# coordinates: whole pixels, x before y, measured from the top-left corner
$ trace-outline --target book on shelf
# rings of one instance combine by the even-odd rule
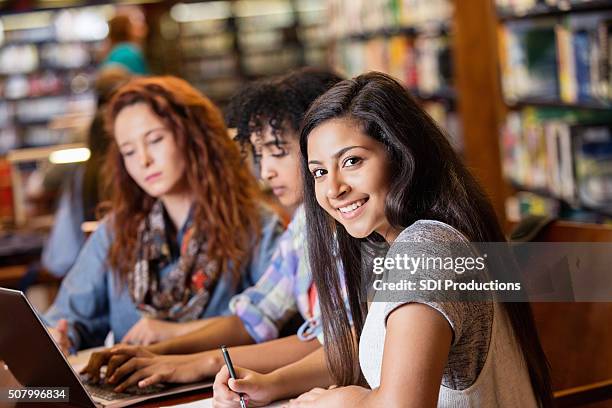
[[[562,121],[552,120],[545,125],[545,136],[547,168],[547,186],[553,196],[558,197],[570,204],[574,206],[578,205],[574,175],[574,167],[572,151],[572,131],[569,125]]]
[[[539,2],[539,0],[496,0],[495,2],[497,9],[503,12],[521,14],[525,13],[530,10],[534,9]]]
[[[423,26],[432,23],[436,23],[442,21],[447,21],[451,19],[453,11],[453,2],[448,0],[399,0],[399,5],[398,9],[400,22],[406,26]]]
[[[559,52],[559,71],[561,94],[561,100],[568,103],[585,102],[592,100],[599,100],[608,101],[612,99],[610,91],[610,55],[609,48],[611,43],[609,39],[612,21],[599,14],[569,16],[557,25],[557,44]],[[612,17],[609,13],[607,17]]]
[[[399,79],[410,89],[415,90],[424,95],[432,95],[452,88],[452,62],[450,46],[450,40],[446,34],[438,36],[418,36],[412,39],[400,34],[389,38],[383,37],[375,37],[364,41],[358,40],[339,43],[335,50],[335,65],[349,76],[353,76],[372,70],[386,72]]]
[[[503,93],[506,100],[512,103],[521,100],[533,100],[577,104],[595,103],[604,106],[612,102],[612,92],[611,77],[612,63],[610,50],[612,30],[612,10],[607,12],[594,12],[575,14],[569,14],[556,18],[547,18],[506,22],[499,29],[499,43]]]
[[[527,108],[522,111],[509,113],[501,134],[502,164],[504,177],[519,189],[538,193],[551,198],[561,200],[572,208],[585,208],[612,214],[612,112],[584,111],[573,111],[557,108],[538,109]]]
[[[559,201],[553,199],[529,192],[520,191],[515,194],[508,197],[505,203],[505,210],[507,219],[512,222],[518,222],[527,215],[535,215],[557,217],[561,214]]]
[[[499,32],[499,40],[500,54],[505,56],[501,58],[502,86],[504,97],[511,102],[524,98],[540,98],[552,100],[559,100],[559,91],[557,75],[557,52],[554,20],[541,20],[536,22],[526,21],[513,21],[501,26]]]
[[[599,55],[595,62],[597,63],[597,68],[594,69],[597,74],[593,86],[594,86],[593,91],[595,97],[599,97],[607,99],[612,99],[610,82],[611,78],[610,71],[612,68],[612,64],[610,46],[612,46],[612,39],[610,38],[612,35],[612,14],[607,13],[605,20],[602,20],[597,27],[597,39]]]
[[[572,134],[574,146],[577,192],[580,202],[586,206],[612,215],[612,124],[608,123],[604,125],[580,125],[572,128]]]
[[[331,19],[330,26],[332,36],[339,39],[355,35],[370,33],[381,30],[403,27],[417,28],[426,30],[430,27],[438,27],[441,22],[446,22],[451,19],[453,11],[453,1],[449,0],[329,0],[329,7]]]

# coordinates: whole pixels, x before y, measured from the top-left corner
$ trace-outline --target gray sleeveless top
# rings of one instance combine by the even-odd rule
[[[412,302],[424,303],[438,311],[448,322],[453,332],[453,339],[441,383],[438,403],[439,407],[537,407],[525,362],[504,311],[496,302],[471,302],[425,301],[416,290],[414,295],[403,293],[400,301],[372,302],[365,322],[359,346],[359,358],[362,371],[371,388],[377,388],[380,383],[387,317],[400,306]],[[449,225],[437,221],[419,220],[404,230],[394,242],[411,242],[428,243],[429,253],[423,254],[421,245],[417,256],[448,257],[449,253],[440,253],[442,246],[432,243],[468,241],[463,235]],[[442,279],[453,279],[455,273],[443,271],[419,269],[414,273],[423,278]],[[386,257],[395,256],[394,244]],[[406,244],[401,251],[406,253]]]

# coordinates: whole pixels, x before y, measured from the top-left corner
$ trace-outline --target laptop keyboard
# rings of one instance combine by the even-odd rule
[[[87,381],[83,378],[83,384],[90,395],[109,401],[127,398],[135,396],[152,394],[153,393],[158,393],[166,388],[161,384],[157,384],[142,388],[135,386],[128,387],[124,392],[118,392],[112,391],[117,384],[108,384],[103,382],[99,383],[94,383]]]

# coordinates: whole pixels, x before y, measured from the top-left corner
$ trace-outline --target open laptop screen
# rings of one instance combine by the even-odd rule
[[[2,381],[16,380],[23,387],[67,387],[69,391],[70,406],[95,407],[94,403],[83,388],[78,378],[51,337],[22,292],[8,289],[0,288],[0,360],[5,362],[0,366],[0,370],[11,372],[0,375],[0,389],[17,385],[8,383],[3,384]]]

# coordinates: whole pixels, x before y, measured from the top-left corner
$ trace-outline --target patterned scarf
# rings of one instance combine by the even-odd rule
[[[209,259],[206,254],[207,244],[203,234],[195,229],[191,214],[188,218],[180,250],[180,256],[174,268],[160,279],[160,273],[171,261],[170,245],[167,240],[165,215],[162,203],[158,200],[153,206],[151,211],[139,226],[136,262],[133,269],[128,275],[128,286],[131,297],[137,308],[146,316],[159,319],[181,322],[198,319],[208,303],[219,277],[220,269],[217,262]]]

